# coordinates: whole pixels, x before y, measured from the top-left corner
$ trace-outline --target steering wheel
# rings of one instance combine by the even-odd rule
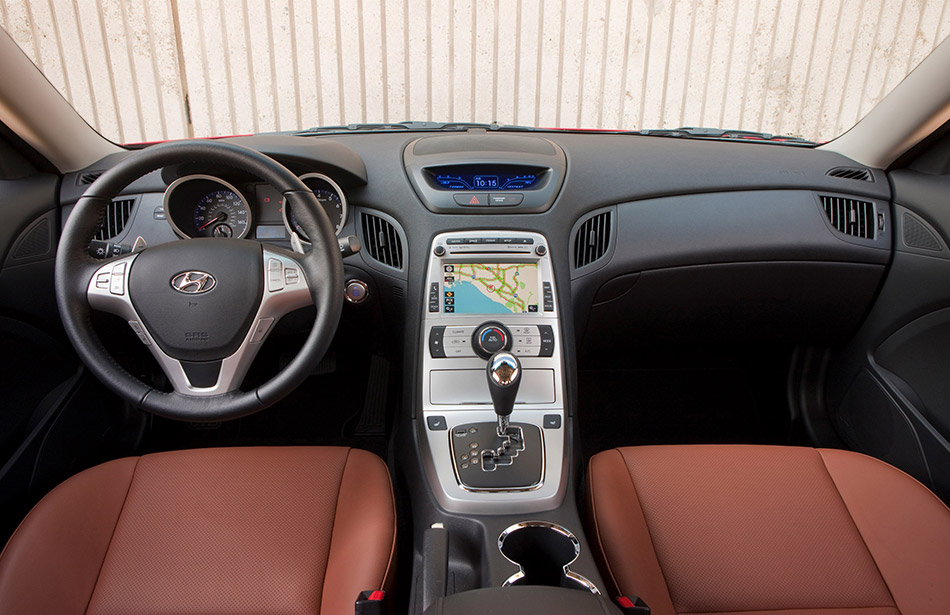
[[[95,181],[76,204],[64,227],[55,263],[56,298],[67,335],[82,360],[97,377],[123,399],[147,411],[170,418],[191,421],[215,421],[245,416],[270,406],[295,389],[323,357],[337,328],[343,303],[343,266],[333,227],[312,192],[293,173],[269,157],[245,147],[216,141],[188,141],[155,145],[130,155]],[[88,255],[88,246],[99,229],[105,209],[119,192],[137,178],[165,166],[182,162],[226,166],[254,175],[281,192],[313,244],[305,256],[250,240],[207,238],[174,241],[104,262]],[[300,352],[280,373],[254,390],[242,391],[239,386],[272,325],[288,312],[312,304],[316,306],[315,322]],[[175,390],[171,393],[155,389],[130,374],[108,353],[92,326],[91,310],[107,311],[126,320],[160,365]]]

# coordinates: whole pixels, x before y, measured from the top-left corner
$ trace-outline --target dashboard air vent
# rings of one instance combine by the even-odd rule
[[[873,181],[873,177],[871,173],[867,168],[851,167],[837,167],[828,171],[826,175],[839,178],[866,181]]]
[[[133,199],[115,200],[107,206],[103,217],[103,221],[99,231],[94,239],[107,240],[115,237],[121,232],[131,215],[135,200]]]
[[[81,185],[88,185],[94,183],[103,173],[103,171],[93,171],[80,174],[78,178],[78,183]]]
[[[875,233],[873,222],[875,219],[873,203],[848,198],[825,196],[820,197],[825,214],[831,223],[838,231],[855,237],[867,239],[874,239]]]
[[[574,240],[574,267],[579,268],[588,265],[602,258],[608,252],[611,235],[611,212],[607,211],[593,216],[583,222],[580,226]]]
[[[363,236],[369,256],[378,262],[397,269],[403,269],[403,251],[402,242],[396,228],[389,222],[380,217],[363,212],[361,216]]]

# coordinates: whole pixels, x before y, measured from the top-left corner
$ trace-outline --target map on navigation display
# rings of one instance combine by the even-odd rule
[[[536,263],[467,263],[465,264],[443,265],[443,313],[482,314],[534,313],[538,312],[538,275]]]

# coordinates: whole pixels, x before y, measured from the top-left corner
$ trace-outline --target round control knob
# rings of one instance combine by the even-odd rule
[[[539,244],[535,249],[536,254],[539,256],[543,256],[547,253],[547,249],[545,245],[541,244]]]
[[[433,251],[435,255],[435,256],[439,257],[443,256],[446,252],[446,251],[445,247],[441,245],[437,245],[434,249]]]
[[[359,304],[365,301],[368,296],[368,287],[366,283],[357,279],[348,281],[344,290],[344,296],[347,302],[354,304]]]
[[[511,335],[507,328],[500,323],[494,322],[486,322],[479,326],[473,334],[472,342],[472,346],[476,353],[482,358],[487,359],[497,352],[510,349],[511,345]]]

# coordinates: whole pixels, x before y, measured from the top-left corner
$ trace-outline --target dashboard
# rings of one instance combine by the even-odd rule
[[[250,136],[230,139],[275,158],[304,180],[334,223],[342,244],[363,246],[345,253],[344,267],[350,302],[375,304],[374,323],[420,374],[426,361],[465,361],[431,356],[428,346],[432,326],[474,327],[488,321],[532,320],[524,326],[552,325],[557,359],[565,370],[617,360],[675,341],[832,345],[847,340],[858,327],[877,293],[892,255],[890,188],[882,171],[867,168],[864,181],[835,172],[860,166],[838,154],[818,149],[607,134],[556,132],[508,134],[477,132]],[[129,251],[140,236],[149,246],[196,236],[241,237],[290,249],[295,235],[306,250],[306,239],[272,187],[231,170],[183,165],[158,170],[131,184],[110,210],[123,219],[121,229],[97,240],[100,257]],[[65,215],[84,190],[83,175],[108,168],[127,154],[117,154],[64,179],[60,192]],[[420,380],[405,403],[422,413],[427,395]],[[494,299],[475,285],[497,278]],[[541,344],[534,341],[519,352],[538,352]],[[358,314],[344,310],[343,321]],[[556,323],[543,322],[556,312]],[[444,269],[432,269],[435,258]]]

